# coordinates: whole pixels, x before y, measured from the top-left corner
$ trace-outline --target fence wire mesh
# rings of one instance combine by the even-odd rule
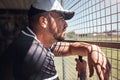
[[[104,46],[104,45],[101,47],[104,52],[108,58],[112,65],[112,72],[110,76],[110,80],[120,80],[120,45],[119,47],[120,43],[120,0],[65,0],[61,1],[65,9],[67,9],[75,11],[75,16],[70,20],[66,22],[68,22],[68,26],[66,35],[66,39],[69,40],[82,41],[87,42],[85,41],[92,42],[97,42],[99,46],[100,41],[101,42],[107,43],[107,46]],[[78,56],[69,56],[71,57],[55,58],[56,64],[60,62],[62,63],[59,65],[63,67],[61,67],[57,66],[57,69],[60,76],[60,80],[76,80],[77,77],[77,73],[75,69],[75,61],[74,59]],[[95,75],[91,78],[88,79],[90,80],[98,80],[98,78],[96,74],[93,74]],[[116,47],[113,47],[113,43],[114,45]]]

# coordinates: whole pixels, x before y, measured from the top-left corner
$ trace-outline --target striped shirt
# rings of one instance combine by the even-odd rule
[[[23,30],[13,43],[10,47],[9,52],[12,53],[13,61],[14,61],[13,64],[13,71],[15,78],[15,80],[59,80],[55,67],[53,57],[54,59],[54,54],[52,53],[50,49],[47,48],[42,44],[40,42],[36,37],[36,36],[32,31],[32,30],[27,27],[25,30]]]

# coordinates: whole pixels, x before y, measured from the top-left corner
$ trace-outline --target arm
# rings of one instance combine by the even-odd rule
[[[108,60],[105,55],[98,46],[86,43],[76,42],[59,42],[57,43],[56,44],[56,45],[53,51],[56,56],[65,56],[74,55],[87,56],[88,58],[88,62],[90,74],[90,78],[92,76],[94,72],[94,68],[95,68],[97,73],[100,80],[109,80],[109,75],[111,71],[111,66]]]
[[[56,56],[65,56],[74,55],[87,56],[88,54],[91,50],[91,44],[85,43],[75,42],[71,43],[73,42],[57,42],[55,45],[55,47],[53,51]]]

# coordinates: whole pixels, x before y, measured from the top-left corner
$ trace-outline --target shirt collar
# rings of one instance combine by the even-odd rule
[[[26,29],[22,31],[22,33],[28,36],[32,37],[38,41],[39,42],[40,42],[37,38],[36,34],[28,27],[26,27]]]

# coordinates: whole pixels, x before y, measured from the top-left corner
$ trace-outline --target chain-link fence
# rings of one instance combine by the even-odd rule
[[[68,22],[68,26],[66,35],[66,39],[68,40],[81,41],[95,44],[101,46],[102,49],[108,58],[112,65],[112,72],[110,76],[110,80],[120,80],[120,42],[120,0],[64,0],[62,1],[61,1],[64,7],[64,8],[75,11],[75,16],[70,20],[66,22]],[[74,59],[78,56],[69,56],[71,57],[56,58],[55,60],[57,65],[57,63],[62,66],[57,66],[57,68],[60,78],[60,80],[76,80],[77,76],[77,73],[75,69],[75,61]],[[91,78],[88,79],[90,80],[98,80],[98,78],[96,74],[93,74],[95,75]]]

